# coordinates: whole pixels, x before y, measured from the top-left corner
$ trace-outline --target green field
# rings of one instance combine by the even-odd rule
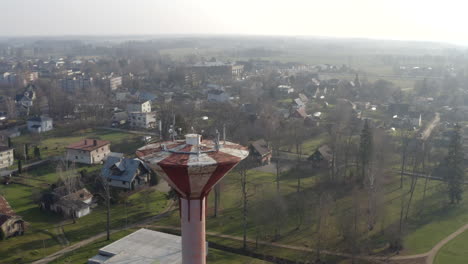
[[[282,175],[280,184],[281,198],[278,202],[273,195],[276,189],[275,174],[255,171],[249,171],[248,175],[249,183],[248,226],[248,238],[253,239],[259,238],[264,241],[275,241],[280,243],[315,248],[316,236],[316,207],[314,203],[316,199],[314,187],[318,176],[299,169],[294,169]],[[437,243],[468,221],[468,203],[464,202],[457,206],[448,206],[446,195],[443,189],[443,183],[436,181],[428,181],[424,206],[422,202],[425,181],[420,179],[417,183],[407,222],[404,226],[404,249],[403,254],[409,255],[427,252]],[[383,238],[385,233],[396,233],[399,216],[402,193],[407,201],[410,182],[410,178],[405,178],[403,190],[399,188],[399,178],[393,173],[388,182],[380,192],[382,194],[379,198],[381,211],[376,221],[376,227],[367,236],[372,240],[376,252],[385,247],[387,242]],[[238,174],[232,172],[222,182],[221,213],[217,218],[209,217],[207,221],[207,230],[209,231],[242,237],[242,221],[240,184]],[[341,251],[345,250],[337,229],[344,212],[349,211],[352,198],[350,194],[345,193],[329,206],[333,208],[327,219],[328,226],[324,229],[327,235],[323,246],[329,250]],[[303,223],[298,230],[298,210],[296,188],[298,175],[302,177],[302,196],[306,199]],[[160,225],[178,226],[179,222],[178,212],[156,224]],[[281,228],[281,236],[275,240],[275,220],[280,222]],[[213,214],[213,197],[210,197],[208,205],[208,216]],[[276,211],[269,209],[279,202],[281,207]]]
[[[464,232],[451,241],[441,248],[434,261],[435,264],[463,264],[467,263],[468,257],[468,249],[467,245],[468,241],[468,232]]]
[[[144,144],[141,139],[142,136],[129,133],[100,129],[71,130],[67,128],[57,128],[41,135],[33,134],[27,134],[14,138],[12,141],[16,153],[24,153],[23,147],[26,143],[32,146],[39,146],[41,153],[41,158],[44,158],[56,156],[63,156],[65,153],[65,149],[69,144],[74,143],[87,138],[94,139],[98,139],[111,141],[111,151],[116,152],[121,152],[129,155],[133,155],[135,150]],[[33,155],[33,148],[31,146],[29,151],[31,158]]]

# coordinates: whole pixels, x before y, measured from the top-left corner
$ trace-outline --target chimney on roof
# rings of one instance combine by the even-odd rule
[[[84,143],[86,146],[87,144],[87,140],[85,138]]]
[[[96,146],[97,146],[97,140],[95,138],[93,141],[93,145]]]

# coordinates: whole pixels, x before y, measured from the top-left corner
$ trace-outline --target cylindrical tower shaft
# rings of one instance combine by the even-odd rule
[[[181,209],[182,240],[182,254],[183,264],[206,264],[206,251],[205,228],[205,198],[198,200],[188,200],[180,197]]]

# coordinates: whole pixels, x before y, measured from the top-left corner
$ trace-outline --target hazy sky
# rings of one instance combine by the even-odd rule
[[[468,5],[461,0],[447,0],[441,1],[423,0],[258,0],[78,0],[0,0],[0,36],[25,35],[107,35],[150,34],[243,34],[266,35],[294,35],[377,38],[415,40],[428,40],[468,44]]]

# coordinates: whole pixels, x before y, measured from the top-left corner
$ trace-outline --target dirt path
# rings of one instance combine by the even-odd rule
[[[459,235],[467,230],[468,230],[468,223],[450,235],[436,244],[431,250],[432,251],[427,252],[426,264],[433,264],[435,257],[440,249],[449,242],[455,238]]]

